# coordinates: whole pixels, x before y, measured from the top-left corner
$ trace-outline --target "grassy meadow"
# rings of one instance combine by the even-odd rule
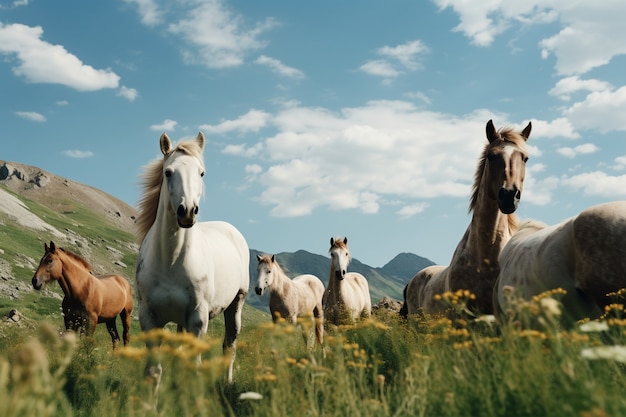
[[[377,312],[371,320],[327,331],[323,348],[306,349],[300,328],[283,323],[272,324],[269,316],[248,308],[244,313],[244,326],[238,342],[234,384],[224,383],[226,364],[221,352],[222,324],[218,318],[210,323],[208,336],[198,340],[188,334],[177,334],[171,329],[141,334],[135,321],[130,346],[113,351],[106,328],[100,325],[94,338],[59,335],[63,327],[60,315],[46,322],[0,323],[0,416],[28,416],[378,416],[568,416],[597,417],[626,415],[626,322],[623,318],[622,296],[618,293],[604,320],[584,323],[566,332],[558,327],[558,293],[544,295],[530,302],[516,302],[502,324],[468,318],[462,306],[471,294],[461,292],[443,297],[452,312],[448,317],[416,316],[405,321],[387,311]],[[147,354],[159,355],[163,365],[163,378],[155,395],[153,380],[143,377]],[[162,341],[161,348],[149,353],[144,346],[147,339]],[[204,360],[198,366],[193,358],[200,352]]]

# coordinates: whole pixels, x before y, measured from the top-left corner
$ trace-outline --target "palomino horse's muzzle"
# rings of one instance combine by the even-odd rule
[[[336,270],[335,273],[336,278],[339,280],[343,280],[346,272],[345,270]]]
[[[263,289],[262,289],[259,287],[255,287],[255,293],[260,296],[263,294]]]
[[[498,204],[500,211],[504,214],[511,214],[515,212],[521,197],[521,191],[517,187],[513,187],[513,189],[500,188],[498,195]]]
[[[192,227],[195,223],[198,212],[198,206],[196,205],[189,209],[187,209],[183,204],[179,205],[176,213],[179,226],[183,228],[188,228]]]

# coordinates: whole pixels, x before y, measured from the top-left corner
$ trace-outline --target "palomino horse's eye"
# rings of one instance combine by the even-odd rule
[[[526,163],[527,163],[527,162],[529,158],[528,156],[524,156],[523,158],[523,162]]]

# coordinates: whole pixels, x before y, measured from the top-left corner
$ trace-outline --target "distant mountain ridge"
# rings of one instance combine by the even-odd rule
[[[18,297],[21,291],[30,291],[30,279],[43,250],[43,243],[53,240],[60,246],[65,246],[83,256],[91,263],[97,273],[118,272],[127,277],[134,287],[134,266],[138,245],[134,231],[135,209],[122,201],[95,188],[66,179],[32,166],[0,160],[0,295],[9,293],[11,298]],[[401,253],[382,267],[371,267],[353,258],[348,270],[363,274],[368,280],[372,302],[376,303],[385,296],[401,300],[403,287],[421,269],[434,263],[430,260],[411,253]],[[294,252],[283,252],[276,254],[278,262],[290,277],[306,273],[315,274],[326,284],[329,276],[331,258],[301,250]],[[256,255],[266,253],[255,249],[250,249],[250,291],[246,303],[263,311],[268,311],[268,296],[260,297],[254,293],[257,276],[256,270],[257,262]]]

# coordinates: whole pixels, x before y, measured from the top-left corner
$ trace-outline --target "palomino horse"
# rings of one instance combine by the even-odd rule
[[[560,288],[567,292],[560,298],[563,305],[562,324],[569,326],[577,320],[588,318],[596,318],[604,312],[604,307],[611,302],[606,293],[615,292],[626,287],[626,201],[599,204],[582,211],[579,215],[552,226],[531,220],[523,222],[517,232],[503,249],[499,257],[500,267],[500,275],[494,290],[494,301],[497,313],[501,313],[507,309],[507,292],[516,294],[524,299],[529,299],[533,296],[548,290]]]
[[[473,313],[491,314],[493,310],[492,296],[493,288],[499,272],[498,256],[502,248],[516,230],[518,221],[515,214],[522,192],[527,156],[526,142],[531,132],[531,122],[519,133],[508,128],[497,131],[490,119],[486,125],[486,134],[488,142],[485,146],[474,177],[473,191],[469,208],[473,214],[471,222],[456,248],[449,266],[430,266],[420,271],[408,284],[404,291],[405,300],[401,315],[414,314],[422,311],[428,313],[441,313],[445,307],[432,298],[438,294],[461,289],[468,290],[477,297],[467,305]]]
[[[205,170],[202,157],[205,141],[204,135],[200,132],[194,140],[183,141],[174,147],[165,132],[160,138],[160,148],[163,155],[147,167],[144,177],[144,192],[139,204],[139,213],[137,219],[141,244],[137,258],[136,275],[140,324],[143,331],[160,328],[170,322],[177,323],[179,331],[186,330],[200,337],[207,333],[208,321],[223,312],[225,324],[224,352],[231,355],[227,378],[231,383],[235,356],[236,340],[241,328],[241,315],[249,284],[249,252],[247,244],[241,233],[233,225],[218,221],[196,223]],[[161,366],[149,360],[145,372],[160,380]]]
[[[323,301],[324,317],[328,323],[336,325],[352,322],[371,315],[371,300],[368,282],[362,274],[354,272],[347,272],[348,265],[352,259],[347,244],[347,238],[330,238],[331,247],[329,251],[331,258],[330,274],[327,288],[324,293]]]
[[[303,274],[291,279],[287,276],[275,259],[275,255],[257,255],[258,263],[257,269],[258,277],[255,291],[257,295],[262,295],[267,287],[270,291],[269,307],[274,321],[281,317],[293,324],[297,323],[298,317],[310,316],[315,321],[315,333],[318,344],[323,344],[323,317],[322,298],[325,290],[324,285],[317,276],[310,274]],[[305,342],[309,345],[310,337],[304,334]]]
[[[93,335],[98,323],[106,323],[115,350],[120,339],[116,325],[117,315],[121,317],[123,328],[123,345],[128,345],[130,337],[131,314],[133,307],[132,292],[130,284],[124,277],[117,275],[94,276],[91,272],[91,265],[83,258],[69,251],[59,248],[51,240],[50,245],[44,244],[45,252],[32,279],[33,289],[40,290],[44,284],[54,280],[58,282],[64,293],[62,305],[66,330],[85,331],[87,335]]]

